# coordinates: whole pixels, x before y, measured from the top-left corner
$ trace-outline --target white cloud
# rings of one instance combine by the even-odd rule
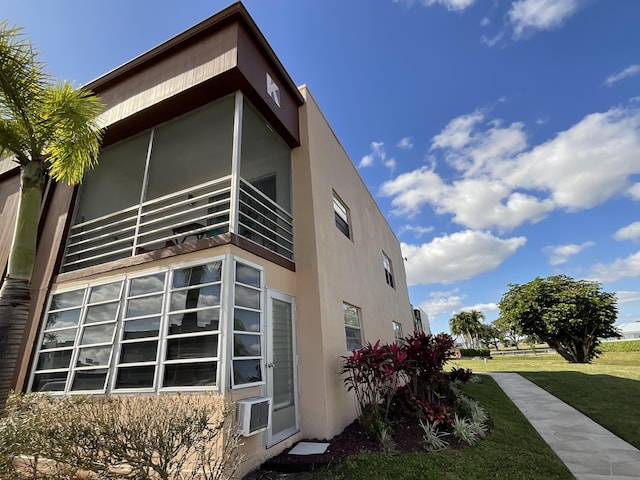
[[[402,226],[398,232],[398,235],[402,235],[404,233],[408,231],[413,232],[416,238],[420,238],[424,234],[432,232],[434,229],[434,227],[425,227],[414,225],[407,225]]]
[[[544,247],[543,251],[549,256],[549,261],[550,265],[557,265],[565,263],[569,261],[570,257],[578,254],[585,249],[595,245],[595,243],[591,241],[580,244],[570,244]]]
[[[420,0],[420,3],[425,6],[428,7],[438,4],[442,5],[450,11],[455,11],[460,12],[464,10],[473,4],[476,0]],[[415,0],[391,0],[395,3],[403,4],[404,6],[408,7],[412,6],[415,2]]]
[[[637,65],[632,65],[626,68],[620,72],[608,76],[603,83],[607,86],[611,86],[617,82],[623,79],[636,75],[640,74],[640,65],[636,64]]]
[[[640,251],[623,258],[619,258],[610,264],[600,263],[596,264],[591,267],[588,279],[600,282],[611,282],[625,278],[637,277],[640,276]]]
[[[630,187],[629,188],[626,193],[630,197],[635,200],[640,201],[640,182],[636,183]]]
[[[413,145],[411,137],[404,137],[395,145],[399,148],[404,149],[412,149],[414,145]]]
[[[489,47],[492,47],[499,43],[502,38],[503,38],[505,34],[505,30],[502,30],[495,35],[490,37],[485,35],[482,35],[480,39],[483,44]]]
[[[614,233],[613,238],[619,241],[624,240],[631,240],[635,241],[640,240],[640,222],[634,222],[621,228]]]
[[[364,168],[372,166],[375,164],[376,160],[380,160],[385,166],[387,162],[387,157],[386,152],[384,146],[384,142],[378,142],[374,141],[370,143],[370,153],[362,157],[361,161],[358,165],[358,168]],[[395,160],[393,166],[395,169]]]
[[[522,237],[503,239],[494,236],[488,232],[467,230],[435,238],[430,242],[419,245],[401,244],[403,257],[407,259],[405,266],[408,285],[439,283],[449,283],[459,280],[469,279],[480,274],[494,270],[506,259],[515,253],[517,249],[526,243],[526,239]]]
[[[508,14],[514,33],[514,38],[519,38],[529,31],[538,30],[549,30],[558,28],[572,15],[578,10],[580,3],[578,0],[520,0],[513,3],[512,4]]]
[[[393,172],[395,169],[397,165],[396,160],[393,158],[390,159],[385,161],[384,164],[389,170]]]
[[[451,215],[454,222],[472,229],[496,228],[503,232],[527,222],[538,222],[555,209],[574,211],[590,208],[624,192],[640,201],[640,186],[629,187],[629,179],[640,172],[640,164],[637,160],[637,153],[640,149],[640,109],[626,108],[614,108],[606,112],[587,115],[581,121],[542,144],[532,147],[528,146],[524,124],[517,122],[505,126],[499,119],[489,119],[482,110],[452,119],[439,134],[433,137],[431,150],[432,164],[400,175],[382,185],[380,195],[392,197],[393,214],[414,217],[426,204],[437,213]],[[435,169],[438,154],[455,169],[454,177],[445,179]]]
[[[640,302],[640,292],[636,291],[619,291],[615,293],[618,301],[618,305],[622,304],[626,304]]]
[[[476,304],[472,306],[466,306],[459,309],[462,311],[468,311],[475,310],[479,311],[483,313],[488,312],[498,311],[499,309],[498,304],[491,302],[493,303],[484,303]]]
[[[483,17],[480,23],[480,25],[484,27],[489,25],[491,22],[490,18],[486,17]]]
[[[463,296],[459,295],[457,288],[456,290],[445,292],[431,292],[429,295],[429,299],[421,303],[419,307],[427,312],[431,321],[437,316],[447,313],[451,314],[454,311],[460,308],[463,304]]]
[[[374,165],[374,156],[369,154],[362,157],[361,160],[358,165],[358,168],[366,168]]]

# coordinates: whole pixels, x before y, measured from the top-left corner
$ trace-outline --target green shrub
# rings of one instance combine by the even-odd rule
[[[488,348],[481,348],[477,349],[460,349],[460,355],[463,357],[489,357],[491,356],[490,351]]]
[[[622,341],[602,342],[598,347],[600,351],[605,352],[636,352],[640,351],[640,340],[630,340],[628,341]]]
[[[238,434],[233,423],[233,409],[217,394],[104,397],[75,396],[58,398],[41,394],[13,395],[7,402],[6,415],[0,421],[0,474],[2,479],[78,478],[78,471],[84,470],[101,479],[122,478],[140,479],[151,478],[170,479],[179,473],[181,479],[193,479],[214,480],[231,477],[235,472],[241,459],[234,451],[240,443]]]

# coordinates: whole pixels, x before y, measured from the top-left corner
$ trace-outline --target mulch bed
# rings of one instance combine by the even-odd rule
[[[380,442],[366,431],[356,419],[341,432],[330,440],[323,440],[313,439],[304,441],[331,443],[324,454],[308,455],[292,455],[288,453],[293,446],[280,454],[270,459],[260,467],[264,470],[268,470],[287,473],[309,471],[338,462],[350,456],[366,452],[382,452]],[[423,432],[417,419],[413,418],[395,419],[392,424],[394,429],[393,438],[396,452],[405,453],[423,451],[422,440]],[[460,449],[461,445],[454,436],[450,435],[446,440],[450,442],[451,447]]]

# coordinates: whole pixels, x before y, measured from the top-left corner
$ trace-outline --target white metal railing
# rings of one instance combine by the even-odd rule
[[[288,259],[293,259],[293,220],[290,214],[247,182],[240,180],[238,226],[230,226],[230,214],[232,202],[231,176],[227,176],[206,183],[185,189],[88,221],[71,226],[61,270],[66,272],[107,262],[232,231]]]

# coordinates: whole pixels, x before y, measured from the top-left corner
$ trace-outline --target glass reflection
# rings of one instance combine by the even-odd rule
[[[218,348],[217,335],[208,335],[206,336],[171,339],[167,341],[167,348],[166,359],[170,360],[211,357],[217,357]]]
[[[260,271],[248,266],[241,263],[236,263],[236,282],[260,288]]]
[[[85,319],[85,323],[94,323],[106,321],[112,321],[116,319],[119,303],[115,301],[115,303],[106,304],[88,307],[87,314]]]
[[[72,329],[58,330],[50,332],[45,332],[43,338],[42,349],[48,349],[73,346],[75,342],[76,333],[77,329],[73,327]]]
[[[260,312],[251,311],[235,308],[234,311],[234,329],[237,330],[251,332],[260,332]]]
[[[129,340],[139,338],[158,336],[159,332],[160,321],[160,317],[154,317],[152,318],[147,318],[143,319],[126,321],[124,325],[124,329],[123,340]]]
[[[74,326],[78,325],[81,310],[79,308],[60,312],[49,313],[45,327],[46,330],[57,328],[62,328]]]
[[[85,327],[80,344],[83,345],[99,343],[104,343],[111,342],[112,340],[115,324],[116,323],[109,324]]]
[[[78,367],[97,366],[108,365],[111,351],[111,346],[104,346],[102,347],[92,347],[80,349],[76,365]]]
[[[220,285],[207,286],[207,287],[195,288],[171,293],[171,311],[208,307],[220,305]]]
[[[214,331],[219,329],[219,318],[220,312],[218,308],[175,314],[169,315],[169,335],[209,331]]]
[[[165,366],[165,370],[163,384],[164,387],[188,386],[214,386],[216,383],[216,378],[217,362],[204,362],[206,363],[184,364],[170,364]]]
[[[107,369],[102,369],[101,370],[76,371],[71,389],[73,391],[98,390],[104,390],[107,373]]]
[[[222,265],[222,261],[217,261],[209,264],[196,266],[174,271],[173,276],[173,288],[179,288],[207,283],[217,282],[221,281]]]
[[[92,288],[89,298],[89,303],[96,303],[111,300],[115,300],[119,299],[122,283],[122,281],[98,286]]]
[[[36,368],[36,370],[41,370],[56,369],[67,368],[69,367],[72,351],[73,350],[64,350],[62,351],[48,352],[40,354]]]
[[[238,334],[234,334],[234,356],[238,357],[241,356],[260,356],[261,352],[260,339],[261,337],[258,335]]]
[[[122,367],[118,369],[115,388],[117,389],[132,388],[149,388],[153,387],[153,383],[155,372],[155,365],[151,365],[147,366]]]
[[[162,294],[140,298],[130,299],[127,306],[126,317],[129,318],[147,315],[157,314],[161,313],[163,296]]]
[[[162,272],[154,275],[131,279],[130,284],[129,296],[136,296],[161,291],[164,289],[164,285],[166,273]]]
[[[247,287],[236,285],[235,288],[235,305],[250,308],[256,309],[260,309],[260,291]]]
[[[258,382],[262,381],[262,376],[260,360],[237,360],[233,362],[234,382],[235,385]]]
[[[141,342],[129,343],[122,345],[120,357],[120,364],[130,363],[143,362],[156,361],[157,341],[151,341],[149,342]]]
[[[32,391],[37,392],[51,392],[64,391],[68,372],[58,372],[56,373],[47,373],[35,374],[32,386]]]
[[[51,304],[50,309],[53,310],[58,309],[62,309],[81,305],[84,297],[85,289],[80,289],[82,290],[77,290],[53,295]]]

